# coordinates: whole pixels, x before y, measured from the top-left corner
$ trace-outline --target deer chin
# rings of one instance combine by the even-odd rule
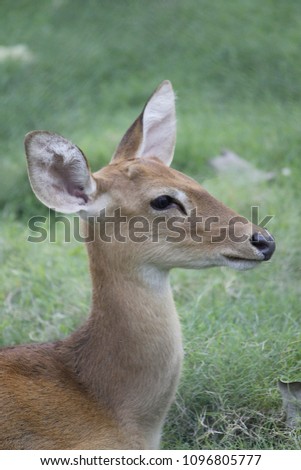
[[[264,259],[250,259],[239,257],[224,255],[223,256],[224,266],[227,266],[237,270],[242,271],[252,269],[256,267],[264,261]]]

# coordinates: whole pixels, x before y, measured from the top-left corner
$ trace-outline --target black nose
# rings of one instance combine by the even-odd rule
[[[253,233],[253,234],[250,241],[251,241],[252,245],[256,247],[258,251],[260,251],[264,256],[264,260],[269,260],[273,254],[275,250],[275,242],[273,237],[266,231],[266,238],[262,233],[258,232]]]

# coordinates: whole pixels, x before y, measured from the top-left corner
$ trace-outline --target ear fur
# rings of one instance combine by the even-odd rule
[[[93,195],[96,189],[96,184],[91,174],[86,158],[81,150],[63,137],[46,131],[33,131],[26,135],[25,142],[25,149],[27,158],[29,179],[33,190],[39,200],[49,207],[64,213],[70,213],[85,210],[93,199]]]
[[[169,166],[173,158],[176,136],[175,95],[170,81],[164,81],[155,91],[146,104],[143,111],[126,133],[120,143],[112,159],[112,162],[118,159],[127,158],[144,158],[155,157],[161,160],[165,164]]]

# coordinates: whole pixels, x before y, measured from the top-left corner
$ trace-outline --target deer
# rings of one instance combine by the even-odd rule
[[[43,204],[56,211],[79,216],[87,250],[92,285],[91,312],[81,326],[63,339],[41,344],[37,343],[4,347],[0,351],[0,449],[159,449],[164,420],[174,399],[180,378],[183,357],[182,334],[169,280],[169,273],[172,268],[198,269],[221,266],[242,270],[250,269],[270,259],[275,249],[275,240],[265,228],[254,224],[217,200],[193,179],[170,167],[173,157],[176,138],[175,94],[171,83],[166,80],[160,84],[146,103],[141,113],[125,134],[108,165],[93,173],[83,152],[75,145],[60,135],[46,131],[32,131],[25,136],[25,146],[29,179],[34,193]],[[106,215],[113,217],[118,208],[127,221],[134,218],[135,224],[120,223],[120,237],[114,237],[114,223],[102,223]],[[148,230],[146,236],[141,229],[141,216]],[[133,235],[133,227],[139,231]],[[154,223],[160,216],[160,223]]]

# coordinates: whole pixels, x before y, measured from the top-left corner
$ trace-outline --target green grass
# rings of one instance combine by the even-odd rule
[[[1,220],[0,235],[0,345],[47,340],[65,336],[82,322],[88,310],[90,291],[85,249],[75,243],[28,244],[27,218],[44,211],[32,194],[27,178],[23,146],[24,134],[32,129],[43,128],[61,133],[84,149],[95,170],[107,163],[119,139],[140,110],[147,97],[162,79],[170,78],[177,93],[178,141],[174,166],[201,181],[215,196],[249,218],[251,205],[259,205],[261,214],[274,216],[268,227],[277,239],[277,250],[271,262],[257,270],[240,273],[221,268],[197,272],[175,270],[172,275],[176,303],[182,321],[186,353],[182,380],[177,397],[166,424],[163,442],[164,448],[183,449],[211,448],[300,449],[300,432],[290,432],[285,428],[276,379],[301,380],[300,224],[301,74],[300,50],[301,34],[301,3],[297,0],[237,0],[221,1],[197,0],[134,1],[58,0],[48,1],[2,0],[0,7],[0,45],[26,44],[35,57],[32,63],[11,60],[0,62],[0,99],[2,114],[0,130],[0,156],[1,160],[0,193]],[[208,159],[219,153],[221,148],[230,148],[262,170],[275,171],[276,177],[272,182],[248,184],[247,180],[217,177],[208,164]],[[281,169],[289,167],[291,176],[283,176]]]

